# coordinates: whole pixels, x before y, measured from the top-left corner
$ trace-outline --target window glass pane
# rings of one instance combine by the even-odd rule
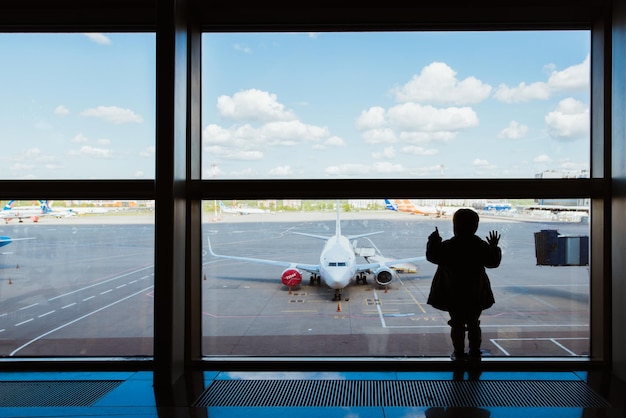
[[[473,208],[480,216],[477,235],[484,240],[493,229],[501,235],[502,260],[499,267],[487,269],[496,303],[481,314],[483,356],[543,356],[556,357],[589,356],[589,200],[581,199],[545,202],[537,200],[447,200],[433,201],[405,199],[340,201],[340,232],[348,238],[344,249],[325,251],[326,238],[336,235],[335,201],[205,201],[203,231],[204,252],[202,289],[203,299],[203,353],[209,356],[449,356],[452,351],[448,313],[427,304],[436,265],[424,259],[428,237],[437,229],[444,241],[453,237],[452,217],[460,207]],[[349,265],[387,262],[391,259],[404,261],[392,269],[374,267],[364,272],[365,281],[357,274],[349,276],[350,283],[335,286],[342,290],[340,300],[332,287],[334,274],[345,270],[339,263]],[[329,266],[319,282],[310,272],[324,264]]]
[[[581,31],[465,32],[213,33],[203,35],[203,179],[267,178],[532,178],[545,171],[587,176],[589,168],[589,75],[590,31]]]
[[[3,145],[0,169],[0,179],[117,179],[154,178],[155,130],[155,34],[125,33],[48,34],[0,34],[2,62],[0,113],[0,135]]]
[[[153,332],[154,206],[152,201],[77,201],[45,201],[1,202],[6,208],[0,212],[3,225],[0,242],[0,356],[39,356],[152,356]]]

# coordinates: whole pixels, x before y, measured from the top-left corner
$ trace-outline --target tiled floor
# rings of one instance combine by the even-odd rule
[[[561,407],[549,406],[502,406],[448,407],[444,405],[406,406],[301,406],[297,407],[265,406],[221,406],[166,408],[157,408],[152,383],[152,372],[112,372],[16,373],[12,372],[0,373],[0,382],[11,388],[25,382],[37,382],[41,388],[41,383],[115,381],[117,386],[87,406],[48,406],[16,406],[8,400],[9,392],[0,385],[0,413],[0,417],[209,417],[244,417],[248,418],[286,416],[335,418],[340,417],[414,418],[473,417],[521,417],[525,418],[538,417],[626,417],[626,390],[622,382],[598,372],[498,372],[482,372],[479,376],[455,375],[451,372],[315,373],[295,373],[207,372],[201,374],[201,384],[208,388],[213,381],[241,380],[244,385],[250,383],[254,387],[255,382],[316,381],[381,381],[395,383],[394,387],[406,382],[425,381],[443,383],[461,380],[468,384],[468,379],[477,379],[482,383],[501,381],[514,382],[575,382],[581,382],[602,400],[607,402],[607,406],[597,407],[565,406]],[[294,393],[276,392],[275,398],[294,396]],[[515,394],[523,398],[525,394]],[[29,389],[32,395],[34,389]]]

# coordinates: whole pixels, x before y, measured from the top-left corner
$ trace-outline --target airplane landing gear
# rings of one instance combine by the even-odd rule
[[[316,274],[312,274],[310,277],[309,281],[309,285],[311,286],[318,285],[318,287],[321,283],[321,279],[320,276]]]
[[[357,285],[361,283],[365,285],[366,283],[367,285],[367,276],[365,273],[361,273],[356,275],[356,283]]]
[[[333,301],[341,301],[342,295],[342,289],[336,289],[335,292],[333,299]]]

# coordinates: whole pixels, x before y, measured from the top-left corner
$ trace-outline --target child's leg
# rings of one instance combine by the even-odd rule
[[[454,351],[453,356],[458,359],[460,359],[464,356],[465,346],[465,324],[462,316],[456,312],[451,311],[450,314],[451,319],[447,322],[451,327],[451,338],[453,346]]]
[[[475,357],[480,357],[480,349],[482,342],[482,334],[480,326],[480,322],[479,318],[481,313],[481,310],[477,313],[472,314],[468,320],[468,337],[470,356]]]

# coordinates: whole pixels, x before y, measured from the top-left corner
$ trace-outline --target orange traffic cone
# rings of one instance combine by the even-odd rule
[[[206,275],[207,274],[204,274],[203,279],[205,282],[207,280]]]
[[[337,312],[341,312],[342,311],[341,306],[341,302],[339,302],[337,306]]]
[[[13,283],[10,277],[8,279],[8,283],[9,285],[13,284]]]

